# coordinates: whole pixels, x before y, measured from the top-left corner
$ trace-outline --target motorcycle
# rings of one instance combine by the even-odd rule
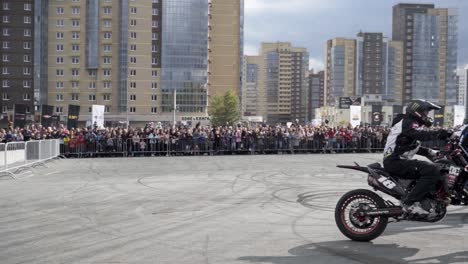
[[[336,205],[335,212],[335,221],[341,233],[352,240],[359,241],[369,241],[375,239],[383,233],[389,221],[395,222],[404,221],[437,222],[442,220],[445,216],[449,205],[468,205],[468,163],[466,159],[468,155],[468,126],[464,126],[450,138],[438,157],[433,160],[441,169],[442,178],[437,185],[436,191],[429,193],[421,203],[422,207],[430,213],[426,215],[415,215],[406,213],[401,206],[395,204],[390,200],[383,198],[375,192],[365,189],[353,190],[343,195]],[[418,180],[403,179],[395,177],[386,172],[378,162],[365,166],[359,166],[356,162],[354,166],[344,165],[338,165],[339,168],[350,169],[368,173],[367,183],[376,191],[380,191],[400,201],[416,184]]]

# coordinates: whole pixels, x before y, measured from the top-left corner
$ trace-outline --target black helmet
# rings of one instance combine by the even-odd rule
[[[406,113],[408,115],[414,118],[422,125],[429,127],[432,125],[433,121],[428,115],[428,112],[441,109],[441,107],[434,104],[428,101],[420,99],[416,99],[418,100],[414,100],[407,104]]]

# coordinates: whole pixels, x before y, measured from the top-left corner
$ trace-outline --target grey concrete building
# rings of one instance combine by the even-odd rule
[[[309,107],[309,120],[314,119],[316,118],[315,114],[315,110],[323,106],[324,106],[324,71],[320,71],[316,73],[312,72],[310,72],[308,77],[309,87],[308,103]]]
[[[12,119],[12,115],[15,104],[22,104],[26,105],[27,118],[33,121],[34,107],[34,29],[35,4],[34,0],[17,1],[7,0],[1,0],[0,12],[1,38],[1,71],[0,76],[1,81],[0,92],[1,96],[0,103],[0,107],[2,114]]]
[[[404,44],[404,78],[403,101],[406,102],[412,99],[423,98],[433,101],[443,105],[452,105],[457,103],[456,65],[457,67],[457,28],[458,20],[457,11],[453,9],[441,8],[436,8],[431,4],[398,4],[393,7],[393,21],[392,36],[393,40],[402,41]]]

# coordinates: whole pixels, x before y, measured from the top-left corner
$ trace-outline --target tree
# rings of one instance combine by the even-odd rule
[[[237,122],[240,118],[239,104],[239,100],[236,94],[232,90],[228,90],[224,95],[220,96],[215,96],[212,101],[212,106],[211,104],[210,112],[211,122],[213,126],[217,126],[229,124],[231,125]]]

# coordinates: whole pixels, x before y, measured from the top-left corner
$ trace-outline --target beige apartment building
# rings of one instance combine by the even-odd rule
[[[259,56],[246,56],[243,71],[244,80],[242,94],[243,92],[243,109],[245,109],[244,115],[248,114],[252,115],[261,116],[270,123],[279,122],[289,122],[298,119],[303,122],[307,119],[308,103],[307,105],[308,85],[306,75],[308,68],[308,62],[309,54],[305,48],[294,47],[288,42],[278,42],[274,43],[262,43]],[[253,106],[254,102],[256,105],[255,109]],[[252,96],[256,93],[256,97]]]
[[[240,94],[241,82],[241,71],[243,51],[243,18],[244,0],[212,0],[209,5],[210,10],[209,17],[209,64],[208,79],[209,89],[208,91],[210,99],[216,96],[225,94],[228,90],[232,89],[236,94]]]
[[[87,121],[91,119],[91,105],[105,105],[106,121],[125,121],[128,116],[128,121],[152,121],[158,110],[158,94],[160,63],[160,45],[159,36],[160,14],[160,1],[107,1],[50,1],[48,7],[48,92],[47,103],[55,106],[55,111],[60,114],[66,114],[69,104],[81,106],[79,121]]]

